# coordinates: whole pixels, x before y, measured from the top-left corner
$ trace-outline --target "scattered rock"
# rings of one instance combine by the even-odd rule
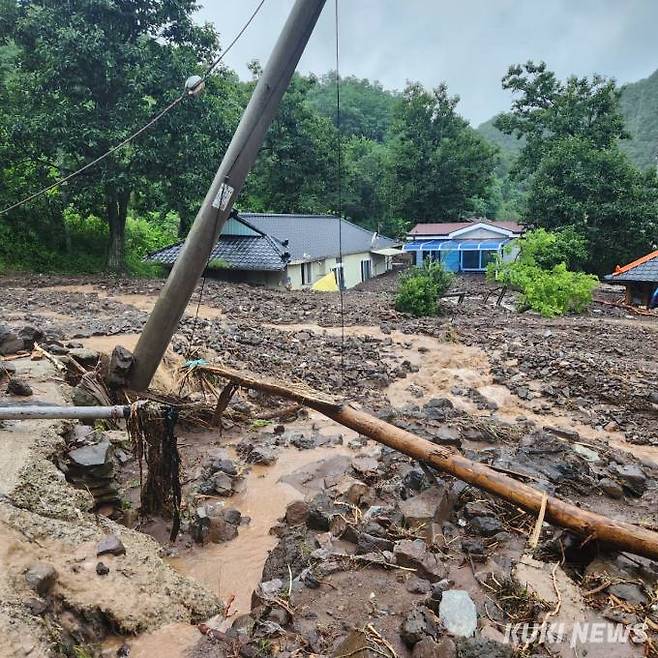
[[[75,348],[69,350],[68,354],[80,364],[87,368],[94,368],[98,362],[100,355],[97,351],[85,348]]]
[[[213,475],[210,481],[212,485],[213,490],[217,495],[226,497],[231,496],[235,493],[234,488],[234,479],[229,474],[219,471]]]
[[[416,576],[410,576],[406,582],[406,588],[408,592],[415,594],[429,594],[431,590],[431,583],[427,580],[420,578]]]
[[[412,658],[457,658],[457,651],[454,642],[449,637],[443,637],[435,641],[435,640],[429,637],[425,637],[415,644],[412,654]],[[478,658],[488,658],[485,655]]]
[[[306,523],[306,521],[309,515],[309,506],[304,500],[298,500],[300,501],[295,501],[289,504],[286,510],[285,518],[287,525],[298,525]]]
[[[599,485],[601,489],[604,493],[612,498],[617,499],[622,499],[624,494],[622,486],[614,480],[610,478],[604,477],[599,481]]]
[[[477,627],[477,614],[475,606],[470,596],[466,591],[460,590],[447,590],[443,594],[439,608],[439,617],[448,632],[455,636],[464,637],[472,637]]]
[[[114,349],[111,356],[106,379],[107,386],[111,389],[118,389],[127,386],[129,376],[134,360],[132,353],[128,349],[118,344]]]
[[[446,573],[446,568],[436,554],[430,552],[425,542],[420,539],[415,540],[401,540],[395,543],[393,551],[396,558],[397,563],[402,566],[416,569],[417,575],[432,582],[438,581],[445,577]]]
[[[471,519],[468,525],[468,530],[472,533],[486,537],[490,537],[504,530],[504,526],[502,524],[496,517],[486,516],[479,516]]]
[[[644,605],[648,602],[648,598],[637,584],[633,583],[618,583],[608,587],[608,592],[621,599],[630,603]]]
[[[419,607],[411,610],[407,615],[401,624],[400,633],[401,638],[407,647],[412,648],[425,637],[434,638],[438,635],[440,628],[440,623],[432,611],[424,607]]]
[[[56,582],[58,575],[57,571],[51,564],[43,562],[37,562],[30,567],[25,574],[25,579],[29,587],[41,596],[46,595]]]
[[[110,573],[110,568],[102,562],[98,562],[96,566],[96,573],[100,576],[104,576]]]
[[[434,486],[422,492],[399,503],[399,508],[403,515],[406,526],[410,528],[416,528],[421,527],[428,528],[432,522],[442,522],[447,519],[451,511],[451,506],[446,486],[441,482],[438,486]]]
[[[16,377],[11,377],[8,382],[6,390],[8,394],[17,396],[28,397],[33,395],[33,391],[31,387],[27,382],[20,378]]]
[[[623,487],[628,491],[635,496],[640,497],[643,495],[647,488],[647,478],[642,469],[637,464],[627,464],[629,465],[618,466],[616,469],[616,473],[621,481]]]
[[[123,555],[127,552],[120,538],[116,534],[111,535],[107,535],[97,544],[96,551],[96,555],[99,556],[109,554],[116,556]]]
[[[5,325],[0,325],[0,355],[4,356],[18,353],[24,349],[24,341],[11,329]]]

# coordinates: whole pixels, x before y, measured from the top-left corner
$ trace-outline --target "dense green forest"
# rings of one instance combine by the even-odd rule
[[[492,218],[526,218],[546,227],[575,226],[594,250],[607,249],[605,260],[593,255],[583,267],[613,263],[651,245],[655,235],[655,181],[635,168],[623,153],[650,160],[652,151],[625,139],[627,132],[649,134],[658,114],[651,115],[650,90],[629,84],[620,95],[613,83],[599,80],[561,83],[548,71],[514,69],[502,83],[517,95],[511,113],[474,130],[459,114],[459,98],[443,85],[431,90],[411,81],[401,92],[385,90],[379,83],[348,76],[341,79],[340,130],[337,126],[335,74],[295,75],[237,206],[254,212],[338,212],[338,151],[342,153],[343,211],[352,221],[391,235],[403,235],[413,222],[452,220],[476,215]],[[100,3],[95,0],[0,0],[0,210],[77,169],[123,140],[181,94],[186,77],[203,73],[221,50],[221,39],[213,27],[194,23],[195,0],[135,0],[127,12],[121,3]],[[143,254],[186,234],[262,69],[257,61],[250,63],[253,79],[242,82],[233,70],[220,66],[210,75],[202,96],[187,98],[139,138],[69,183],[0,217],[0,269],[85,272],[104,269],[149,272],[141,262]],[[612,183],[574,191],[579,166],[596,176],[613,171]],[[551,110],[533,105],[532,86],[537,79],[551,83]],[[589,130],[578,130],[578,117],[594,110],[600,120]],[[537,119],[532,125],[521,120],[526,110]],[[608,141],[598,139],[598,129],[606,133]],[[624,238],[625,251],[614,243]]]

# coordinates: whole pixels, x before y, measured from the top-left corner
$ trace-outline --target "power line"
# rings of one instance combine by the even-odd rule
[[[261,0],[247,21],[227,47],[208,67],[204,73],[194,86],[188,89],[152,118],[146,124],[119,143],[111,148],[100,156],[68,175],[56,181],[50,185],[1,210],[0,215],[6,214],[12,210],[33,200],[66,183],[105,159],[131,142],[147,130],[190,95],[200,84],[206,80],[223,59],[231,50],[249,27],[260,11],[266,0]]]

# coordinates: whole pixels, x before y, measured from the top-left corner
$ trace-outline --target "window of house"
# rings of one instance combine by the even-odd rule
[[[462,269],[467,270],[476,270],[480,269],[480,251],[475,250],[462,251]]]
[[[368,260],[361,260],[361,278],[362,282],[366,281],[367,279],[371,278],[371,262],[368,258]]]
[[[312,283],[312,263],[302,263],[301,269],[302,285],[308,285]]]
[[[492,250],[481,251],[481,269],[486,269],[487,265],[495,260],[495,257],[497,252]]]

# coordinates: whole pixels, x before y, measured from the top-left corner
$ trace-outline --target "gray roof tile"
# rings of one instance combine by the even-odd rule
[[[239,216],[258,229],[282,242],[288,240],[287,248],[293,261],[306,261],[339,256],[339,219],[333,215],[271,214],[239,213]],[[342,250],[344,255],[365,252],[394,246],[397,242],[356,225],[346,220],[342,220]]]
[[[613,274],[605,277],[607,281],[611,283],[634,282],[639,282],[658,283],[658,254],[651,259],[639,264],[624,272],[617,274]]]

